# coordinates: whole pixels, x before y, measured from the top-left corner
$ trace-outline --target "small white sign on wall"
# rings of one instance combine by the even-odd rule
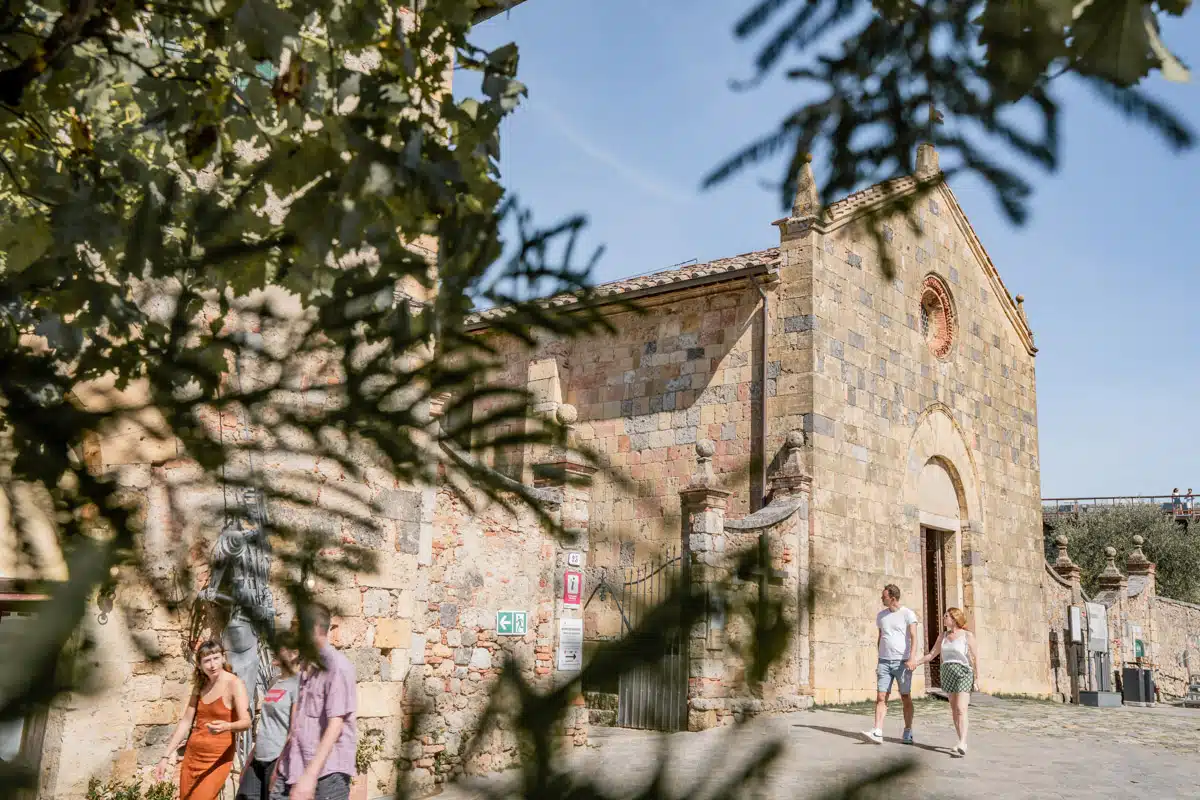
[[[1106,606],[1096,603],[1087,603],[1086,607],[1089,623],[1088,649],[1092,652],[1109,652]]]
[[[1068,619],[1070,642],[1077,644],[1082,643],[1083,639],[1082,634],[1082,619],[1081,608],[1077,606],[1069,606],[1069,621]]]
[[[559,671],[580,671],[582,667],[583,645],[583,620],[575,618],[562,618],[559,622],[559,641],[557,667]]]

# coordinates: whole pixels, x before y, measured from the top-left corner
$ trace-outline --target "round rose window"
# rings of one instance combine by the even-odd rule
[[[956,319],[950,294],[944,282],[938,276],[930,275],[923,282],[920,310],[921,330],[928,346],[935,356],[940,359],[950,356],[956,333]]]

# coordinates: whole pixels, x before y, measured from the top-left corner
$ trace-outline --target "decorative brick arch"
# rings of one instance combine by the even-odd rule
[[[947,359],[952,354],[958,331],[958,322],[956,309],[949,289],[944,280],[938,275],[930,272],[923,281],[920,302],[921,331],[931,352],[939,359]]]

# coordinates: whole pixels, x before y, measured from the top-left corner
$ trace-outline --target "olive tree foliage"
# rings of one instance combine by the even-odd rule
[[[1026,220],[1032,188],[1024,174],[1030,166],[1053,172],[1060,162],[1061,79],[1075,79],[1130,121],[1149,127],[1173,151],[1185,150],[1195,143],[1191,129],[1171,110],[1140,87],[1156,71],[1173,82],[1189,79],[1188,69],[1164,44],[1159,24],[1188,12],[1190,0],[871,0],[757,0],[735,26],[736,37],[760,42],[751,79],[735,85],[748,89],[782,68],[787,78],[801,85],[805,101],[786,115],[775,130],[757,138],[712,171],[704,183],[713,186],[754,165],[791,151],[780,190],[783,207],[790,208],[801,168],[810,153],[823,165],[822,196],[827,203],[863,185],[913,173],[916,145],[926,140],[938,145],[944,176],[931,176],[919,192],[892,204],[910,212],[918,198],[947,177],[972,173],[990,187],[1008,218],[1018,225]],[[885,273],[893,269],[878,231]]]
[[[1134,548],[1133,537],[1139,535],[1144,538],[1143,551],[1148,559],[1156,565],[1156,585],[1159,596],[1192,603],[1200,603],[1200,539],[1194,530],[1176,523],[1172,516],[1154,504],[1138,503],[1134,504],[1092,508],[1079,514],[1060,517],[1046,533],[1045,544],[1048,561],[1057,558],[1057,536],[1067,535],[1069,556],[1081,569],[1081,584],[1088,593],[1097,591],[1096,579],[1108,563],[1104,550],[1111,545],[1117,552],[1116,566],[1124,573],[1126,557]]]
[[[371,525],[371,509],[360,490],[373,467],[410,484],[440,477],[504,504],[526,504],[553,523],[531,490],[484,467],[470,450],[564,444],[563,429],[553,420],[534,420],[527,393],[487,380],[498,358],[487,341],[466,331],[467,316],[479,305],[508,308],[490,324],[500,338],[567,337],[606,329],[590,302],[590,257],[574,251],[580,217],[540,229],[498,182],[499,124],[523,97],[515,45],[487,52],[470,44],[473,0],[427,0],[417,14],[373,0],[3,0],[0,15],[0,402],[11,531],[24,557],[36,562],[38,515],[17,500],[16,487],[30,487],[43,499],[71,578],[52,587],[21,657],[0,662],[0,719],[22,715],[33,703],[46,703],[72,676],[52,668],[99,588],[149,586],[164,606],[190,602],[189,540],[150,548],[138,503],[88,454],[97,437],[122,429],[173,447],[183,476],[169,485],[169,517],[182,532],[197,517],[196,498],[208,498],[209,532],[245,512],[220,500],[246,487],[258,490],[274,510],[269,534],[292,600],[303,603],[310,584],[372,567],[371,549],[343,541],[342,531]],[[453,69],[479,74],[480,97],[456,101],[446,87]],[[575,310],[531,299],[535,290],[571,299]],[[5,774],[0,796],[20,782]],[[265,471],[267,463],[309,466]]]

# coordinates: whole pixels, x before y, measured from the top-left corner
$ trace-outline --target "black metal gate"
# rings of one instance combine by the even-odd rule
[[[668,634],[664,656],[660,661],[626,671],[619,676],[618,691],[617,726],[629,728],[678,731],[687,729],[687,691],[688,671],[686,635],[676,630]],[[680,580],[683,561],[679,551],[671,548],[660,558],[643,565],[605,570],[589,603],[595,598],[612,605],[620,616],[622,637],[633,636],[647,613],[666,600]]]

